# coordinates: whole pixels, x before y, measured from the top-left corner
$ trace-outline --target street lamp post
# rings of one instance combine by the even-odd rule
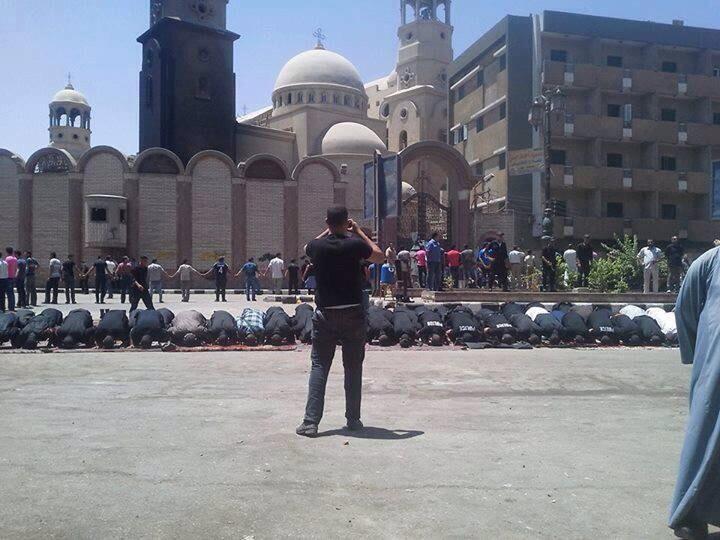
[[[551,122],[553,113],[563,115],[565,111],[566,96],[559,87],[554,90],[550,89],[545,90],[542,94],[534,98],[529,115],[529,123],[537,130],[543,128],[544,170],[544,189],[545,203],[544,216],[542,221],[543,237],[551,237],[554,226],[554,208],[550,196],[551,189],[550,182],[552,173],[551,166],[551,145],[552,127]]]

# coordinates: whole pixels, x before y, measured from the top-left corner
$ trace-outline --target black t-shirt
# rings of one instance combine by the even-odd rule
[[[65,279],[70,278],[74,278],[75,262],[68,260],[62,263],[62,272]]]
[[[586,265],[593,261],[593,250],[592,245],[583,243],[578,244],[576,250],[578,261],[582,264]]]
[[[372,253],[371,247],[357,236],[337,236],[332,234],[323,238],[314,240],[307,245],[306,254],[311,258],[317,282],[316,299],[317,306],[321,308],[350,305],[362,304],[363,298],[363,286],[360,268],[361,261],[370,257]]]
[[[106,279],[106,275],[107,265],[105,261],[98,261],[93,264],[96,279],[101,281]]]
[[[294,263],[290,263],[287,267],[287,271],[288,273],[289,279],[293,280],[297,280],[298,278],[299,273],[299,269],[298,265]]]
[[[213,266],[212,269],[215,279],[219,281],[222,281],[226,279],[229,268],[229,266],[225,263],[216,262]]]
[[[147,276],[148,272],[147,267],[137,266],[132,269],[131,273],[135,281],[144,288],[147,289],[148,287],[147,280]]]
[[[672,244],[672,243],[667,246],[665,253],[668,261],[668,265],[672,267],[678,267],[682,266],[682,260],[684,253],[684,249],[682,245],[678,244]]]
[[[560,254],[556,248],[547,246],[543,249],[542,253],[542,257],[549,262],[551,267],[557,267],[557,258]],[[543,266],[548,266],[544,260],[543,262]]]

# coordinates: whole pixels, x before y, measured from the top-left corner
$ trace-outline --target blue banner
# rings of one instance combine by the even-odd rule
[[[380,206],[380,217],[385,218],[394,218],[400,216],[401,208],[401,168],[399,155],[395,154],[387,157],[378,156],[378,182]]]

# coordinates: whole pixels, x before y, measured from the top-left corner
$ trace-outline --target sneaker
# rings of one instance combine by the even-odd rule
[[[358,431],[362,430],[364,426],[362,422],[359,420],[349,420],[346,425],[345,428],[350,431]]]
[[[313,437],[317,436],[318,432],[318,425],[311,423],[304,422],[296,428],[296,434],[307,437]]]
[[[676,537],[686,540],[704,540],[708,538],[708,528],[707,524],[703,525],[681,526],[674,529],[674,533]]]

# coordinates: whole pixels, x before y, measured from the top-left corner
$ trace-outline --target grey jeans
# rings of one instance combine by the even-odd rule
[[[345,376],[344,383],[346,402],[346,417],[348,421],[359,420],[361,415],[362,372],[367,332],[366,312],[362,306],[335,310],[318,308],[313,317],[311,364],[308,395],[304,421],[308,423],[319,424],[323,416],[326,385],[338,342],[342,342],[342,351]]]

